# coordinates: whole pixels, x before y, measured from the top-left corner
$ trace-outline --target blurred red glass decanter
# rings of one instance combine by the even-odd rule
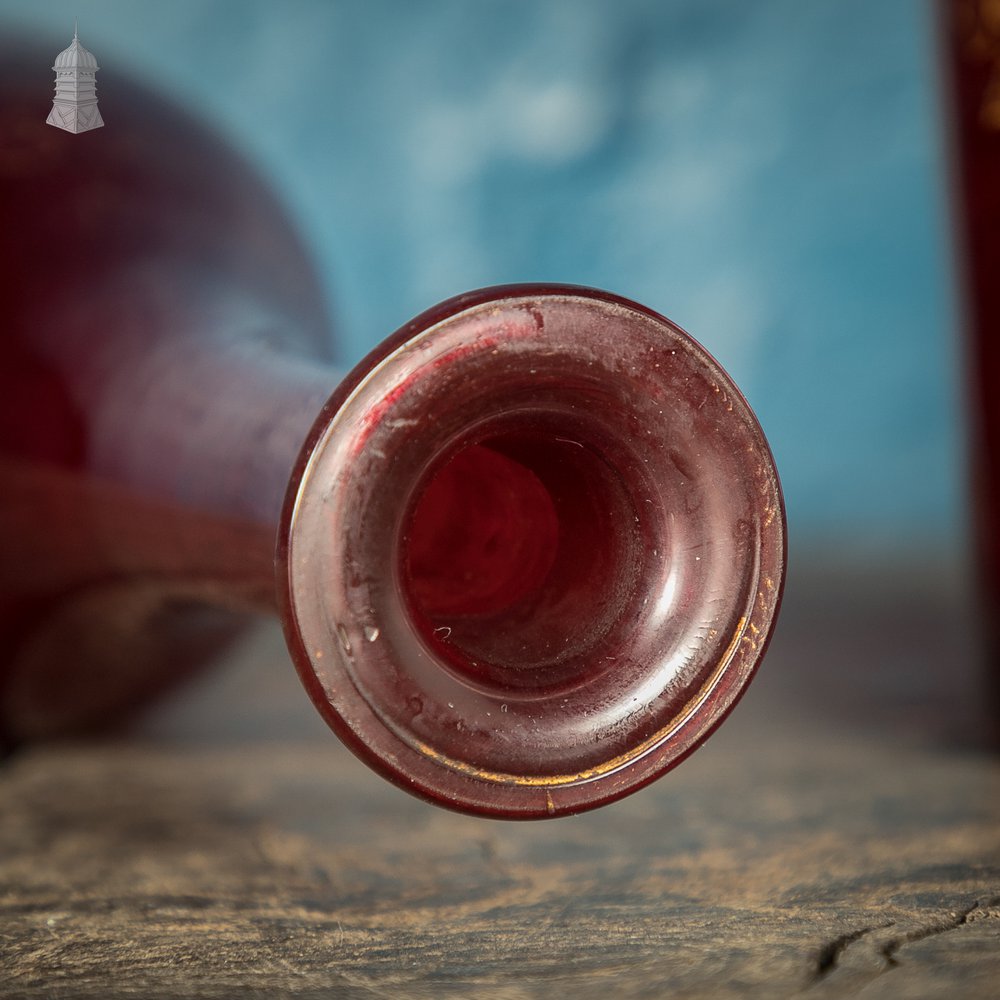
[[[140,701],[213,654],[238,627],[237,610],[277,606],[296,667],[319,712],[358,756],[400,786],[450,808],[513,819],[569,814],[619,798],[663,773],[699,746],[732,708],[754,674],[775,623],[784,575],[785,521],[778,479],[766,441],[745,400],[717,363],[678,327],[649,309],[606,292],[560,285],[519,285],[480,290],[437,305],[399,330],[341,380],[327,363],[322,297],[306,256],[266,187],[210,134],[138,86],[112,88],[109,73],[101,99],[108,128],[76,137],[45,128],[12,81],[0,91],[10,121],[3,162],[4,268],[16,274],[0,374],[2,586],[0,724],[12,743],[95,725]]]

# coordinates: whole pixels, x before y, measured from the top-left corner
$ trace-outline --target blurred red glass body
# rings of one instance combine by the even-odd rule
[[[608,293],[565,286],[527,285],[488,289],[443,302],[395,333],[341,381],[326,364],[322,299],[305,256],[264,186],[214,139],[147,93],[133,90],[130,102],[102,93],[105,130],[69,137],[24,116],[24,97],[6,88],[17,122],[4,180],[5,214],[29,240],[5,246],[6,267],[20,274],[4,349],[1,531],[4,539],[0,722],[9,741],[99,724],[207,657],[233,633],[232,609],[278,607],[302,682],[331,727],[364,761],[403,787],[450,808],[517,819],[571,813],[613,800],[649,782],[698,747],[736,703],[763,655],[779,606],[785,559],[784,513],[775,467],[760,428],[736,387],[703,349],[661,315]]]
[[[968,354],[968,372],[974,527],[974,555],[978,572],[977,585],[988,645],[990,697],[1000,720],[1000,487],[1000,337],[1000,97],[1000,7],[982,0],[943,0],[940,8],[952,142],[954,147],[955,207]]]

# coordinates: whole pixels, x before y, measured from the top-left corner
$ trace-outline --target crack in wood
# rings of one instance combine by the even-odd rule
[[[897,967],[900,963],[895,954],[905,945],[954,930],[968,923],[980,909],[981,902],[977,899],[972,905],[944,920],[890,939],[882,945],[879,951],[888,968]],[[985,901],[985,908],[995,906],[1000,900],[1000,896]]]
[[[817,953],[813,978],[814,983],[820,980],[826,976],[836,967],[841,955],[849,946],[877,928],[876,925],[872,925],[841,935],[825,945]]]
[[[896,957],[901,948],[908,944],[952,931],[974,920],[991,918],[996,915],[992,909],[1000,905],[1000,895],[984,900],[977,900],[963,910],[953,913],[949,917],[889,938],[880,945],[875,946],[876,953],[883,961],[887,970],[900,965],[900,960]],[[873,932],[895,926],[895,920],[883,924],[866,926],[840,935],[821,947],[816,953],[811,981],[814,985],[826,977],[838,966],[845,951],[853,944]]]

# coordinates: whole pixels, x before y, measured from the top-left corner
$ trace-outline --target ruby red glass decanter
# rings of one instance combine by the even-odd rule
[[[619,798],[663,773],[699,746],[737,702],[764,653],[778,611],[785,564],[784,512],[775,466],[760,427],[739,391],[708,353],[662,315],[604,291],[557,285],[505,286],[456,297],[415,318],[340,380],[323,359],[322,297],[305,255],[261,181],[205,131],[149,93],[130,84],[127,94],[101,93],[106,128],[77,138],[35,125],[13,85],[1,90],[12,121],[3,168],[4,214],[32,234],[18,246],[4,236],[5,267],[18,270],[0,380],[2,577],[0,724],[10,743],[100,723],[208,658],[233,634],[239,609],[278,607],[297,672],[321,714],[353,752],[395,783],[442,805],[478,814],[522,818],[569,814]]]

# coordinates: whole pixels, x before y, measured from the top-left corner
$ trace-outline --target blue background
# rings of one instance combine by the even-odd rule
[[[555,280],[601,286],[641,301],[679,322],[716,355],[745,391],[772,443],[785,488],[793,542],[848,544],[860,551],[948,549],[962,542],[965,517],[959,336],[956,332],[944,144],[932,9],[916,0],[557,0],[520,0],[145,2],[134,0],[0,0],[0,30],[26,26],[56,40],[53,55],[69,42],[78,16],[81,42],[101,61],[129,69],[197,110],[269,175],[311,247],[326,281],[345,365],[433,302],[473,287],[519,280]],[[44,118],[52,93],[41,93],[38,102]]]

